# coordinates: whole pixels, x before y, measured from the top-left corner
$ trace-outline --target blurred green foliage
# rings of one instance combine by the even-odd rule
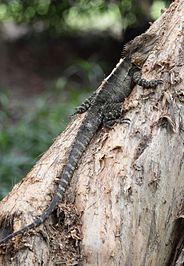
[[[35,103],[35,108],[26,113],[23,106],[20,105],[10,109],[10,99],[5,91],[1,91],[0,96],[1,111],[0,112],[0,151],[1,149],[0,158],[1,163],[0,166],[0,178],[1,182],[0,191],[1,196],[5,195],[13,184],[17,182],[19,178],[23,176],[26,171],[31,168],[35,161],[37,156],[47,148],[51,144],[52,140],[64,127],[64,122],[66,117],[66,113],[70,105],[66,106],[66,103],[62,102],[59,104],[55,105],[48,104],[48,100],[46,95],[38,98]],[[8,187],[4,185],[8,183]]]
[[[85,80],[82,80],[82,84],[93,84],[98,77],[100,72],[102,75],[102,70],[99,65],[82,60],[78,60],[64,71],[63,75],[55,81],[52,88],[43,94],[34,96],[29,103],[28,99],[16,101],[15,102],[5,89],[0,89],[0,172],[0,198],[6,195],[13,185],[19,181],[31,168],[38,159],[40,155],[44,153],[52,143],[54,138],[61,132],[63,131],[66,125],[70,120],[76,106],[80,104],[90,93],[86,86],[86,85],[81,89],[81,81],[79,80],[74,81],[73,77],[77,74],[81,77],[85,77]]]
[[[160,8],[165,8],[163,7],[171,1],[167,0],[132,0],[112,1],[96,0],[92,1],[84,0],[61,0],[18,0],[2,0],[0,4],[0,21],[10,20],[19,23],[23,23],[29,25],[34,30],[46,30],[53,34],[60,34],[65,31],[70,30],[80,30],[92,28],[95,28],[99,30],[109,29],[113,29],[120,32],[121,30],[142,20],[146,17],[151,19],[152,15],[156,18],[160,13]],[[151,10],[153,6],[154,10]]]
[[[0,179],[1,183],[0,190],[0,196],[4,196],[13,185],[31,168],[38,158],[38,156],[46,150],[52,142],[55,137],[63,130],[68,120],[69,115],[74,109],[74,107],[79,100],[79,95],[71,91],[67,97],[60,98],[60,101],[54,102],[49,100],[50,96],[45,94],[37,98],[34,103],[34,109],[26,112],[24,107],[19,102],[19,106],[13,107],[10,110],[10,99],[5,91],[1,90],[0,97],[0,103],[1,107],[0,116],[0,163]]]

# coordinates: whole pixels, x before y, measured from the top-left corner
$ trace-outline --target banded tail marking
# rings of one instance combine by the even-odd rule
[[[85,151],[86,146],[80,141],[78,139],[76,143],[79,144]]]

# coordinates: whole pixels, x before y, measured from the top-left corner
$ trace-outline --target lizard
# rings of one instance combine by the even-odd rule
[[[79,114],[86,113],[75,137],[65,165],[59,177],[59,184],[52,199],[47,208],[43,211],[41,215],[36,217],[33,222],[16,231],[9,234],[0,240],[0,245],[4,244],[9,240],[16,236],[24,233],[41,225],[52,213],[62,199],[65,191],[70,182],[79,161],[97,131],[103,126],[110,128],[116,123],[121,123],[124,112],[122,103],[131,93],[135,84],[137,84],[145,88],[156,88],[158,84],[162,84],[162,80],[151,80],[149,81],[142,78],[141,73],[141,69],[153,48],[157,42],[158,38],[157,34],[143,33],[142,35],[138,36],[124,46],[124,56],[119,62],[107,78],[105,78],[99,88],[77,108],[75,114]]]

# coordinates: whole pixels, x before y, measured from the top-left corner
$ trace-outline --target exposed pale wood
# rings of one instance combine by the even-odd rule
[[[150,91],[143,90],[137,86],[124,104],[127,109],[131,108],[125,115],[132,120],[130,125],[117,125],[111,130],[102,130],[97,134],[80,162],[79,166],[74,175],[70,189],[75,196],[75,205],[81,217],[82,224],[81,229],[81,250],[83,265],[147,265],[162,266],[168,263],[175,265],[173,261],[176,246],[180,239],[177,229],[182,227],[184,193],[184,78],[184,0],[178,0],[173,3],[151,27],[150,31],[160,33],[160,42],[147,61],[144,67],[144,75],[147,79],[158,78],[164,79],[164,84],[155,90],[154,94],[148,95]],[[0,203],[0,218],[17,213],[23,213],[14,220],[14,230],[19,229],[24,224],[29,223],[33,216],[40,214],[50,201],[50,193],[54,192],[54,179],[62,169],[70,146],[83,117],[81,116],[68,126],[64,133],[60,135],[23,181],[15,187],[9,195]],[[24,237],[29,248],[20,249],[21,238],[13,242],[17,250],[15,254],[11,253],[13,259],[11,265],[27,265],[40,265],[42,259],[46,265],[54,265],[53,258],[48,242],[44,241],[41,234]],[[0,265],[10,265],[9,254],[0,256]],[[47,221],[46,226],[42,226],[38,231],[47,232],[49,242],[51,235]],[[57,256],[55,262],[64,260],[62,256]],[[58,242],[62,240],[58,235]],[[182,259],[182,253],[178,259]]]

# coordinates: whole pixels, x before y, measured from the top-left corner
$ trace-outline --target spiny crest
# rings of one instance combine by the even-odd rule
[[[131,44],[133,40],[130,41],[123,46],[122,57],[126,57],[126,56],[129,51],[129,47]]]

